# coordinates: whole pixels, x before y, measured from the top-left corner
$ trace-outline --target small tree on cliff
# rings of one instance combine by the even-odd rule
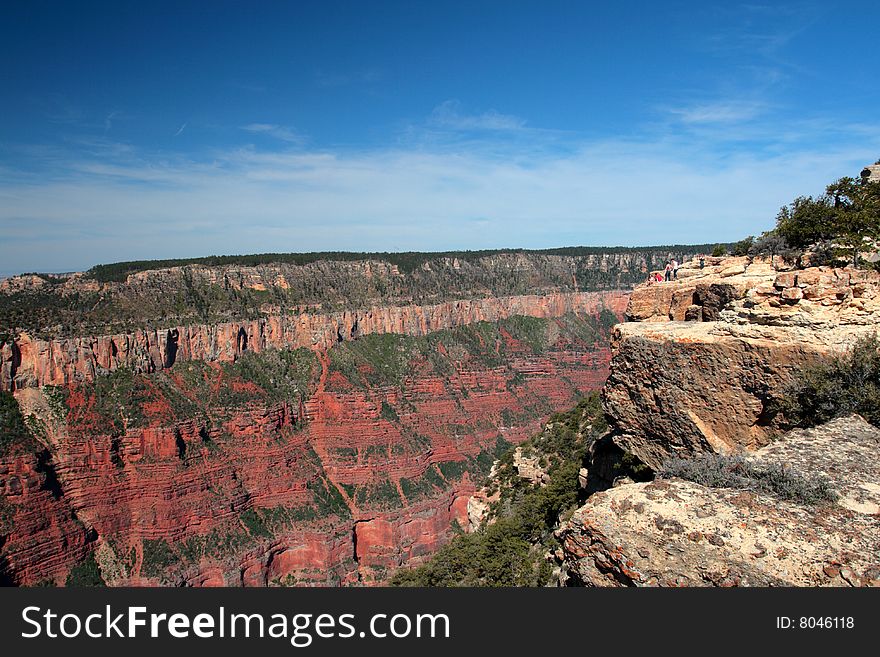
[[[764,233],[755,240],[749,250],[750,255],[770,256],[771,265],[774,265],[776,256],[780,256],[786,260],[794,260],[799,254],[784,238],[775,231],[769,231]]]
[[[776,218],[776,227],[774,233],[792,247],[803,250],[818,242],[831,239],[835,236],[835,231],[833,219],[833,205],[828,196],[812,197],[802,196],[797,198],[788,205],[781,208]]]
[[[857,179],[845,177],[828,186],[824,195],[817,197],[799,197],[778,212],[776,229],[772,232],[796,249],[806,249],[820,243],[831,241],[846,252],[850,256],[854,266],[858,264],[860,252],[864,249],[866,240],[872,243],[880,238],[880,182],[872,181],[866,175]]]
[[[835,223],[839,232],[835,239],[852,255],[853,265],[857,267],[860,253],[865,247],[866,239],[872,244],[880,238],[880,182],[870,182],[866,175],[857,180],[849,177],[842,178],[828,187],[826,192],[833,200]]]

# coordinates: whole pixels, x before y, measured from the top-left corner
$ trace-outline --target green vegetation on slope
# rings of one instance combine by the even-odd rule
[[[538,458],[549,476],[549,482],[543,486],[533,484],[518,475],[514,466],[514,448],[508,449],[500,458],[493,482],[500,492],[500,499],[492,507],[489,517],[475,533],[458,535],[421,567],[399,570],[391,580],[393,586],[541,586],[551,583],[552,567],[543,555],[556,547],[553,531],[564,514],[574,509],[582,498],[578,476],[592,442],[607,430],[597,392],[586,397],[571,411],[554,415],[549,422],[550,428],[520,446],[524,453]]]
[[[181,541],[169,542],[164,539],[144,539],[141,571],[144,576],[158,579],[164,583],[173,582],[175,577],[187,569],[197,565],[205,558],[221,561],[271,539],[298,524],[332,516],[345,519],[350,518],[350,511],[339,492],[323,476],[310,482],[308,486],[313,498],[312,503],[293,507],[249,508],[240,512],[237,518],[213,529],[208,534],[192,536]]]
[[[234,363],[206,363],[202,361],[180,361],[173,368],[152,374],[136,373],[127,367],[97,376],[93,381],[71,388],[45,388],[55,397],[60,397],[61,412],[72,427],[119,435],[127,428],[144,427],[154,419],[164,423],[216,415],[220,411],[242,407],[253,403],[270,404],[287,401],[295,405],[313,392],[317,375],[317,359],[312,351],[302,348],[294,350],[267,350],[260,353],[246,352]]]
[[[72,587],[102,587],[106,585],[103,579],[94,555],[91,551],[83,560],[72,568],[66,579],[65,586]]]
[[[567,314],[560,318],[546,319],[523,316],[515,316],[496,322],[479,322],[449,329],[435,331],[425,336],[409,336],[398,334],[372,334],[337,344],[330,350],[331,370],[342,374],[350,383],[372,388],[385,385],[401,386],[417,364],[426,360],[437,374],[448,376],[454,374],[456,361],[470,359],[488,368],[505,366],[513,350],[536,354],[545,353],[560,336],[565,340],[579,340],[586,345],[593,345],[607,332],[612,320],[617,323],[617,319],[611,311],[606,310],[598,317]]]
[[[314,389],[318,365],[315,353],[306,348],[292,349],[269,349],[259,352],[246,351],[233,363],[226,362],[213,365],[200,361],[186,361],[177,363],[169,373],[182,379],[185,389],[197,399],[208,400],[219,406],[231,407],[257,400],[265,402],[296,401],[308,397]]]
[[[4,456],[22,449],[32,451],[36,448],[37,444],[29,428],[17,402],[11,393],[4,391],[0,391],[0,456]]]

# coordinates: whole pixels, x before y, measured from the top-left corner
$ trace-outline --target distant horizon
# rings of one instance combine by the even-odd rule
[[[97,263],[77,270],[57,270],[53,271],[32,269],[16,270],[0,270],[0,280],[25,275],[41,275],[62,276],[68,274],[84,273],[98,267],[106,267],[130,264],[145,264],[169,261],[184,261],[179,266],[190,264],[201,264],[196,262],[216,258],[238,258],[295,255],[309,256],[316,255],[360,255],[367,256],[398,255],[434,255],[441,256],[449,254],[500,253],[518,252],[539,253],[579,249],[594,249],[612,252],[622,250],[693,249],[697,247],[713,247],[718,245],[727,246],[733,242],[709,242],[689,244],[607,245],[570,245],[541,248],[515,247],[504,247],[473,249],[455,249],[412,251],[346,251],[336,250],[314,251],[292,251],[278,252],[214,254],[176,258],[164,258],[160,257],[140,260],[125,260]]]

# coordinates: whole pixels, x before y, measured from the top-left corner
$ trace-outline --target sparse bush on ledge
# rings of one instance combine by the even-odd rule
[[[776,402],[776,412],[782,414],[783,424],[794,427],[811,427],[844,415],[858,413],[874,426],[880,426],[880,341],[876,334],[859,340],[850,351],[843,355],[805,369],[798,373],[784,390],[782,398]]]
[[[678,477],[711,488],[729,488],[769,494],[784,500],[813,505],[834,501],[836,496],[827,479],[819,475],[798,473],[780,464],[764,464],[753,462],[739,455],[706,454],[692,459],[683,459],[675,458],[668,460],[657,475],[662,478]]]

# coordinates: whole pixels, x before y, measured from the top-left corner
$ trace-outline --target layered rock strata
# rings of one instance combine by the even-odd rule
[[[581,294],[458,302],[430,308],[398,308],[326,317],[300,331],[296,327],[314,316],[214,327],[177,327],[175,359],[153,333],[146,341],[84,338],[57,343],[17,341],[16,367],[5,370],[17,402],[40,444],[34,451],[19,450],[0,459],[0,510],[11,520],[0,528],[0,577],[13,584],[63,584],[92,566],[109,585],[333,585],[380,583],[401,564],[420,562],[453,536],[455,526],[469,527],[468,501],[499,451],[535,433],[551,412],[569,407],[583,392],[602,386],[610,359],[603,313],[624,314],[625,293]]]
[[[236,360],[245,351],[259,352],[268,349],[310,347],[322,348],[363,335],[390,333],[419,336],[443,329],[486,321],[492,322],[516,315],[544,318],[558,317],[566,313],[598,314],[602,308],[619,309],[626,303],[627,295],[623,292],[598,293],[588,292],[519,296],[458,301],[429,306],[395,306],[375,307],[363,312],[347,311],[331,315],[309,312],[272,316],[251,321],[203,325],[172,326],[123,334],[53,340],[36,340],[23,333],[13,341],[0,345],[0,389],[9,390],[47,385],[62,385],[91,380],[97,375],[123,367],[146,373],[159,371],[179,361],[194,360],[228,362]]]

